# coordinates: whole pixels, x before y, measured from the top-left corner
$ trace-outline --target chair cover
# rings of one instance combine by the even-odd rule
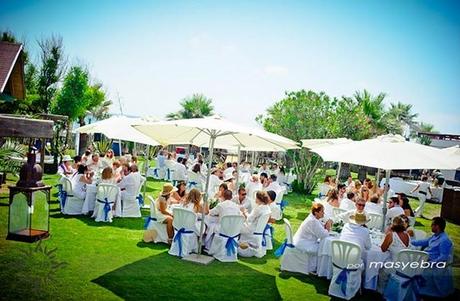
[[[339,240],[335,240],[331,242],[332,252],[333,274],[329,287],[328,294],[337,297],[348,300],[354,297],[360,288],[361,284],[361,276],[363,268],[361,257],[361,250],[359,245],[350,242]]]
[[[267,238],[265,229],[268,221],[270,217],[270,213],[268,213],[259,217],[255,230],[252,234],[247,235],[240,240],[248,243],[248,247],[244,248],[238,247],[238,255],[245,257],[251,257],[256,256],[254,257],[262,258],[266,253],[266,240]]]
[[[382,214],[372,213],[368,213],[367,216],[369,219],[370,221],[365,225],[370,229],[376,229],[380,230],[382,227],[383,220],[383,216]]]
[[[202,181],[199,175],[199,174],[196,173],[191,171],[188,171],[188,180],[186,186],[186,190],[187,192],[194,188],[198,189],[199,191],[203,191],[203,186]]]
[[[347,212],[347,210],[341,208],[333,207],[332,210],[333,217],[335,217],[343,213]]]
[[[420,294],[422,295],[439,298],[445,298],[454,293],[455,289],[453,280],[454,280],[453,276],[452,265],[453,260],[452,255],[450,259],[447,263],[447,266],[444,268],[439,268],[435,267],[422,270],[422,276],[424,280],[420,288]]]
[[[73,195],[72,184],[70,180],[66,177],[62,177],[60,181],[61,181],[62,187],[62,193],[61,204],[63,208],[62,213],[68,215],[81,215],[84,202],[84,199],[81,199]]]
[[[423,284],[424,281],[422,275],[423,269],[420,264],[415,268],[410,265],[410,263],[415,262],[428,261],[429,255],[425,252],[405,249],[398,252],[396,258],[396,262],[409,263],[403,270],[402,266],[396,267],[395,272],[391,274],[388,282],[384,290],[384,298],[389,301],[396,301],[400,300],[411,301],[420,300],[420,288]]]
[[[168,243],[167,227],[166,224],[157,221],[156,206],[155,200],[150,196],[146,196],[150,201],[150,214],[145,220],[144,229],[149,230],[155,230],[156,234],[156,235],[153,240],[154,243]]]
[[[98,189],[96,195],[96,201],[94,211],[92,216],[96,222],[112,222],[113,215],[112,210],[118,194],[119,190],[117,186],[112,184],[99,184]]]
[[[211,246],[208,253],[209,255],[213,255],[217,260],[224,262],[233,262],[237,261],[237,252],[238,244],[241,228],[244,222],[244,217],[240,215],[229,215],[221,218],[220,224],[220,229],[219,233],[214,236]]]
[[[283,219],[285,223],[286,239],[282,245],[275,251],[275,256],[281,256],[281,265],[280,269],[283,271],[297,272],[300,273],[307,274],[316,270],[316,264],[317,258],[316,254],[307,253],[295,248],[293,244],[293,239],[292,228],[289,221],[287,219]]]
[[[425,231],[417,229],[413,229],[414,235],[414,239],[417,240],[425,239],[427,235],[427,233]]]
[[[141,214],[139,205],[139,201],[137,196],[123,195],[121,201],[121,205],[122,209],[121,216],[124,217],[141,217]]]
[[[265,245],[266,250],[273,250],[273,246],[274,234],[275,230],[273,226],[273,225],[269,224],[268,222],[264,229]]]
[[[182,257],[187,256],[192,253],[198,251],[198,246],[197,235],[195,234],[195,230],[196,214],[192,211],[186,209],[180,208],[174,208],[173,213],[174,217],[173,224],[175,232],[170,250],[167,252],[171,255]]]

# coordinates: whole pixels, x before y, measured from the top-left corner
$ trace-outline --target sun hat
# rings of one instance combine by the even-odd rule
[[[62,159],[62,162],[70,161],[74,161],[73,160],[70,156],[71,155],[64,155]]]
[[[224,182],[235,178],[233,176],[231,173],[227,173],[224,177],[224,181],[223,179]]]
[[[389,198],[392,199],[399,199],[399,195],[398,194],[394,194]]]
[[[360,224],[358,225],[363,225],[370,221],[370,219],[368,219],[364,213],[360,213],[356,212],[356,213],[350,216],[349,219],[351,223]]]
[[[162,190],[161,195],[165,196],[168,195],[174,191],[177,191],[177,188],[170,183],[165,183]]]

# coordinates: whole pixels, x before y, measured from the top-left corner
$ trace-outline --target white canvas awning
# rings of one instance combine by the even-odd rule
[[[346,138],[332,138],[330,139],[305,139],[301,140],[302,144],[302,147],[310,149],[314,148],[318,148],[320,147],[341,144],[352,142],[353,140]]]

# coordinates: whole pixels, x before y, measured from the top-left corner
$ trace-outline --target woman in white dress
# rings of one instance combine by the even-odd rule
[[[184,208],[187,209],[196,213],[197,218],[196,223],[196,233],[199,234],[200,227],[202,216],[203,205],[202,200],[202,195],[201,193],[198,189],[194,188],[190,190],[190,191],[187,195],[184,202],[180,205]],[[207,214],[209,213],[209,207],[206,207],[204,212]]]
[[[314,203],[311,208],[311,212],[305,220],[304,220],[295,234],[293,238],[293,243],[297,249],[308,252],[316,253],[318,250],[319,244],[318,240],[320,240],[328,236],[332,225],[332,221],[328,220],[324,226],[320,220],[325,216],[324,207],[321,203]]]
[[[86,184],[91,184],[92,182],[91,173],[85,165],[80,165],[77,172],[72,179],[73,194],[80,199],[85,199],[86,195]]]
[[[340,206],[339,198],[337,189],[333,189],[329,191],[327,196],[326,201],[324,204],[324,215],[326,219],[330,219],[334,216],[333,212],[333,208],[339,208]]]
[[[241,234],[248,234],[252,236],[253,231],[254,232],[260,217],[266,214],[270,214],[271,212],[269,205],[269,197],[266,192],[262,191],[258,191],[256,194],[256,205],[253,209],[249,215],[246,211],[241,211],[246,219],[246,221],[243,225],[241,230]],[[242,236],[241,240],[244,241]]]
[[[113,174],[113,170],[110,166],[104,168],[101,174],[101,179],[100,183],[109,184],[116,184],[115,178],[114,178]]]

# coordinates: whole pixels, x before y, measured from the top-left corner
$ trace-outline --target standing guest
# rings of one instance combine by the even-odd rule
[[[271,167],[270,172],[271,175],[276,175],[274,176],[278,177],[280,172],[280,168],[279,168],[277,163],[273,163]]]
[[[111,167],[115,159],[114,157],[114,153],[112,149],[109,149],[105,154],[104,158],[100,161],[102,161],[101,163],[103,168],[108,167],[108,166]]]
[[[80,165],[77,172],[72,179],[73,194],[78,198],[84,200],[86,196],[86,184],[92,184],[92,181],[91,174],[88,169],[86,165]]]
[[[233,198],[233,201],[240,207],[241,211],[247,210],[250,214],[251,210],[251,203],[249,199],[247,197],[247,193],[245,188],[244,187],[240,187],[238,190],[238,195]]]
[[[288,186],[287,179],[284,166],[281,166],[279,170],[279,172],[277,176],[277,180],[279,184],[283,187],[284,187]]]
[[[225,174],[224,172],[224,180],[223,180],[226,185],[227,185],[227,189],[233,192],[236,191],[236,184],[234,178],[232,174]]]
[[[57,173],[62,176],[68,177],[74,174],[75,172],[75,171],[72,166],[72,158],[69,156],[71,155],[64,155],[62,159],[62,161],[58,168],[58,169]]]
[[[325,214],[323,205],[319,203],[314,203],[311,208],[311,212],[305,220],[304,220],[295,234],[293,238],[293,243],[297,249],[301,250],[305,252],[313,253],[317,253],[319,245],[319,240],[320,240],[328,236],[332,225],[332,220],[329,220],[323,225],[320,220],[324,218]]]
[[[355,184],[353,180],[351,175],[349,175],[347,179],[346,186],[346,190],[352,192],[354,192]]]
[[[385,182],[383,190],[380,194],[380,196],[383,196],[386,191],[387,193],[388,194],[386,195],[391,196],[395,194],[394,189],[393,191],[390,187],[390,184],[387,185]]]
[[[340,235],[340,239],[358,244],[360,247],[362,252],[362,256],[364,256],[364,251],[370,249],[372,245],[370,237],[369,230],[365,225],[369,221],[365,213],[355,213],[349,217],[349,222],[345,224]]]
[[[171,203],[180,203],[184,201],[186,197],[186,183],[183,181],[179,181],[176,186],[177,189],[172,192],[171,195],[170,200],[171,198]]]
[[[417,185],[411,192],[412,193],[413,193],[418,190],[419,208],[418,206],[415,210],[415,216],[418,217],[422,216],[423,218],[423,211],[428,191],[432,196],[433,194],[430,187],[430,183],[427,182],[428,178],[425,174],[423,177],[422,175],[422,182]]]
[[[347,211],[355,209],[355,200],[354,202],[355,195],[353,192],[349,192],[345,195],[347,196],[341,200],[339,208],[342,209],[347,210]]]
[[[260,182],[262,185],[263,189],[265,189],[269,185],[268,181],[268,177],[267,173],[263,172],[261,174],[260,172],[259,179],[260,177]]]
[[[175,169],[176,163],[171,152],[167,154],[167,158],[165,161],[165,180],[166,180],[170,181],[173,180],[173,173]]]

